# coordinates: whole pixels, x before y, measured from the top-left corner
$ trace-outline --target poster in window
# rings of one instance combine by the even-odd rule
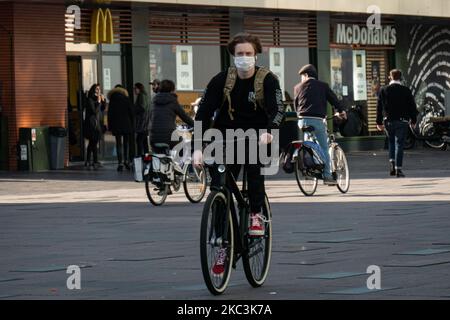
[[[176,46],[176,62],[177,84],[177,90],[184,91],[193,91],[193,55],[192,46]]]
[[[343,90],[342,77],[342,65],[343,61],[342,56],[342,50],[340,49],[331,49],[330,56],[331,54],[331,59],[330,64],[331,68],[331,88],[334,92],[340,101],[342,98],[344,94]]]
[[[281,89],[283,93],[283,100],[285,99],[284,95],[285,81],[284,77],[285,75],[285,52],[284,48],[270,48],[269,50],[270,62],[270,70],[278,77]]]
[[[353,53],[353,81],[354,101],[358,101],[367,100],[367,92],[366,69],[366,58],[364,50],[355,50],[351,53]]]
[[[183,65],[187,65],[189,64],[188,59],[188,51],[186,50],[181,50],[181,64]]]

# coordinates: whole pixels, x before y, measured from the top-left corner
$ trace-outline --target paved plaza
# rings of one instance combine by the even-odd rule
[[[353,152],[348,155],[352,180],[349,193],[342,196],[336,188],[320,184],[314,197],[304,197],[297,186],[294,175],[282,173],[267,179],[266,185],[273,212],[273,253],[270,273],[265,285],[257,289],[251,288],[245,278],[241,262],[232,275],[231,284],[223,296],[212,297],[204,285],[200,266],[199,235],[202,204],[189,204],[182,191],[170,196],[163,207],[153,207],[147,200],[143,184],[135,183],[129,172],[117,173],[114,164],[107,164],[97,172],[75,166],[63,171],[40,173],[0,173],[0,299],[247,299],[251,300],[282,299],[450,299],[450,151],[418,149],[406,152],[403,179],[389,177],[386,151]],[[68,290],[66,268],[71,265],[81,266],[81,290]],[[381,290],[367,289],[367,268],[374,265],[381,269]]]

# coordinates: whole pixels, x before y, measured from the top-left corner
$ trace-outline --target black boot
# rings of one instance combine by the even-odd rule
[[[390,176],[394,176],[396,175],[395,162],[391,161],[390,162]]]
[[[401,169],[397,169],[396,172],[396,174],[397,178],[401,178],[405,177],[405,176]]]

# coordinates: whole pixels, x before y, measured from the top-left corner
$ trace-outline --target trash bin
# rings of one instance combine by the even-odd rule
[[[50,147],[50,169],[54,170],[59,169],[63,169],[64,167],[65,142],[66,141],[67,131],[64,127],[49,127]]]
[[[48,127],[36,127],[34,128],[19,128],[19,143],[17,147],[18,154],[18,169],[20,170],[37,172],[40,171],[44,171],[49,169],[49,146]]]

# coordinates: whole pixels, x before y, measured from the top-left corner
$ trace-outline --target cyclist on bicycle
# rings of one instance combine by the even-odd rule
[[[151,127],[150,142],[153,152],[158,153],[163,153],[169,151],[155,145],[157,144],[167,144],[171,150],[179,141],[171,141],[172,134],[176,129],[176,118],[177,116],[190,127],[194,127],[194,122],[179,104],[175,90],[175,85],[173,81],[169,80],[164,80],[160,82],[159,89],[153,100],[153,106],[151,112]],[[170,187],[168,188],[168,194],[172,194]]]
[[[331,89],[327,83],[317,80],[317,70],[313,65],[309,64],[302,67],[299,72],[302,81],[294,87],[295,106],[299,120],[298,125],[300,129],[306,126],[313,126],[315,134],[325,156],[324,183],[328,185],[336,185],[337,183],[333,177],[331,171],[331,164],[328,149],[328,139],[326,123],[327,107],[327,101],[339,111],[338,117],[346,118],[346,114],[341,105],[336,95]]]
[[[153,100],[153,107],[151,113],[151,132],[150,139],[152,148],[154,149],[156,144],[167,144],[172,148],[179,142],[171,141],[172,132],[176,130],[176,118],[177,116],[190,127],[194,127],[194,122],[178,103],[177,96],[175,93],[175,85],[173,81],[169,80],[164,80],[160,82],[159,91],[155,96]]]
[[[239,33],[228,43],[228,50],[233,57],[235,66],[216,75],[209,83],[200,102],[195,121],[201,121],[204,130],[213,127],[220,130],[225,137],[225,129],[241,129],[245,130],[252,129],[263,129],[268,130],[279,127],[284,117],[284,107],[282,99],[282,93],[278,80],[274,74],[264,68],[256,66],[257,54],[262,52],[262,46],[260,40],[255,36],[245,33]],[[251,214],[250,219],[249,236],[254,237],[264,236],[264,225],[261,212],[265,196],[264,176],[260,172],[261,164],[246,164],[248,180],[248,190]],[[220,276],[224,273],[225,249],[221,249],[218,253],[212,271],[214,275]],[[241,164],[228,164],[227,167],[236,179],[241,169]],[[198,167],[202,165],[202,150],[196,150],[193,157],[194,165]],[[266,132],[261,134],[259,138],[260,142],[267,144],[272,142],[272,135]],[[211,186],[218,186],[220,182],[215,171],[211,170],[212,181]],[[246,162],[248,158],[248,148],[246,148]]]

